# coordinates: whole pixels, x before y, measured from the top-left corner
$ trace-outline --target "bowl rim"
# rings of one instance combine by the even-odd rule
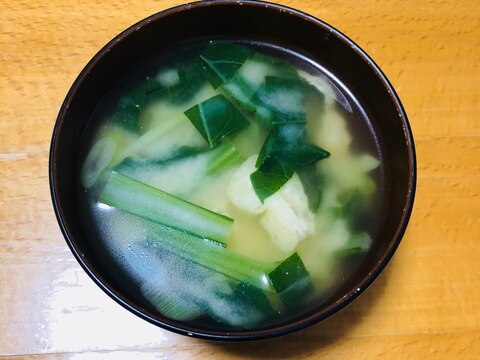
[[[407,116],[402,104],[392,85],[378,65],[353,41],[337,29],[325,22],[302,11],[283,5],[264,1],[248,0],[209,0],[183,4],[172,7],[151,15],[123,30],[99,50],[85,66],[76,78],[69,90],[60,108],[53,131],[49,154],[49,181],[51,198],[56,218],[64,238],[77,261],[88,275],[103,291],[124,308],[145,320],[160,327],[180,334],[208,340],[237,341],[259,340],[287,334],[300,330],[327,318],[342,309],[364,292],[383,270],[389,262],[398,246],[406,230],[412,212],[415,195],[417,178],[417,163],[413,136]],[[207,6],[224,6],[228,5],[260,7],[285,13],[300,18],[326,30],[343,42],[349,45],[354,52],[368,65],[382,83],[389,95],[395,107],[402,125],[408,153],[408,168],[409,176],[407,196],[403,206],[403,213],[394,235],[380,260],[367,276],[360,280],[352,289],[330,306],[314,312],[310,315],[282,324],[254,330],[231,331],[233,332],[204,330],[182,325],[180,321],[173,322],[150,313],[127,299],[121,294],[115,291],[90,263],[77,246],[76,242],[70,234],[56,191],[57,181],[55,168],[56,148],[60,128],[74,95],[86,76],[101,58],[126,37],[152,22],[159,21],[163,18],[194,9]]]

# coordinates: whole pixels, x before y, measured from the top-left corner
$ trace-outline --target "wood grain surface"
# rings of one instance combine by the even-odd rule
[[[240,359],[244,358],[339,359],[480,359],[480,2],[449,0],[404,1],[352,0],[284,0],[280,3],[303,10],[335,26],[360,45],[386,73],[400,96],[408,114],[416,141],[418,160],[418,185],[415,207],[407,233],[392,261],[374,284],[354,302],[336,315],[306,330],[277,339],[247,344],[217,344],[176,335],[148,324],[123,309],[100,290],[82,270],[67,248],[53,214],[48,186],[47,165],[50,138],[56,116],[65,95],[80,70],[101,47],[123,29],[153,13],[181,3],[177,1],[101,1],[82,0],[74,2],[50,0],[10,1],[0,0],[0,359]]]

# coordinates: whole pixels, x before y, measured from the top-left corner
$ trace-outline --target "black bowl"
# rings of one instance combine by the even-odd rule
[[[377,65],[353,42],[337,30],[323,22],[306,14],[283,6],[255,1],[207,1],[179,6],[156,14],[132,26],[117,36],[95,55],[79,75],[67,95],[58,115],[51,144],[49,177],[53,203],[58,221],[67,243],[80,264],[95,282],[110,296],[128,310],[154,324],[182,334],[216,340],[246,340],[266,338],[284,334],[303,328],[328,317],[348,304],[370,285],[388,263],[403,236],[413,206],[416,178],[416,164],[413,140],[405,112],[392,86]],[[216,331],[187,325],[181,322],[169,320],[149,310],[125,291],[105,270],[104,262],[92,248],[80,222],[78,199],[76,195],[77,173],[81,141],[93,110],[114,81],[139,61],[182,41],[220,37],[233,37],[264,42],[295,51],[335,75],[366,112],[381,143],[387,176],[385,190],[389,198],[385,211],[382,229],[361,265],[328,302],[283,323],[265,328],[241,331]]]

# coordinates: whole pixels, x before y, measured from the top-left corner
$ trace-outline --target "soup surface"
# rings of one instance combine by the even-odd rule
[[[79,196],[85,228],[89,229],[92,246],[104,262],[109,273],[130,296],[147,308],[171,319],[210,329],[245,329],[266,327],[296,316],[327,300],[359,265],[379,230],[379,219],[383,205],[384,175],[378,143],[364,112],[337,80],[323,68],[294,53],[263,44],[217,40],[188,44],[151,58],[133,69],[115,84],[96,109],[86,132],[80,172]]]

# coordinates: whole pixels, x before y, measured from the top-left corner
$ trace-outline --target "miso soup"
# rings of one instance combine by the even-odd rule
[[[297,54],[260,43],[217,40],[187,44],[153,57],[135,67],[116,83],[101,101],[92,117],[83,142],[84,152],[79,170],[79,195],[85,228],[90,229],[91,244],[116,282],[145,307],[167,318],[208,329],[241,330],[269,326],[296,316],[329,299],[362,261],[378,231],[383,202],[384,173],[378,144],[365,113],[338,80],[319,65],[311,63]]]

